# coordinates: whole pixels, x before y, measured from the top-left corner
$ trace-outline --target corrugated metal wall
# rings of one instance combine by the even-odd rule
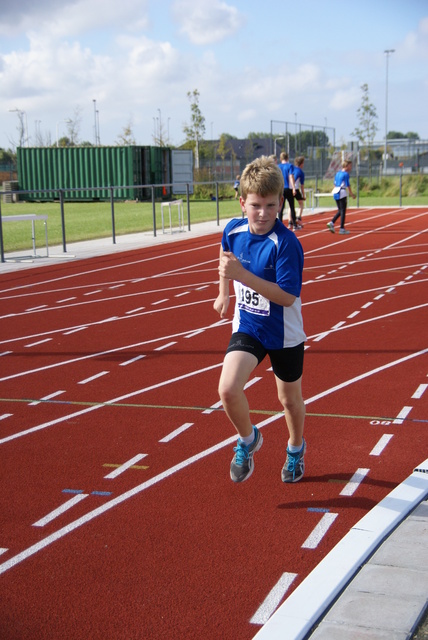
[[[170,149],[155,147],[128,146],[123,147],[114,146],[110,147],[50,147],[17,148],[17,162],[19,191],[34,191],[35,193],[20,196],[25,200],[53,200],[59,198],[59,189],[71,189],[76,191],[65,191],[64,196],[65,200],[79,200],[110,199],[110,190],[106,187],[114,187],[114,199],[150,199],[151,189],[133,188],[140,185],[159,184],[171,181],[170,172]],[[52,191],[43,193],[46,189]],[[158,194],[162,195],[161,188]]]

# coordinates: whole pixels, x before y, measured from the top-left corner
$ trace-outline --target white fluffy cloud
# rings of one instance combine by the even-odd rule
[[[181,32],[194,44],[201,45],[208,45],[214,43],[219,42],[232,35],[242,26],[244,19],[239,13],[236,8],[224,2],[217,0],[213,0],[209,2],[202,2],[199,0],[176,0],[173,4],[173,13],[175,20],[179,23]]]

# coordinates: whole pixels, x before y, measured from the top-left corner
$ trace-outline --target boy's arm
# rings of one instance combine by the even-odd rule
[[[219,271],[221,284],[222,279],[232,280],[236,280],[252,289],[272,302],[285,307],[291,307],[297,297],[284,291],[277,283],[271,282],[257,276],[244,268],[238,259],[230,252],[223,252],[220,259]],[[216,299],[216,304],[219,298]]]
[[[214,308],[219,314],[221,318],[225,317],[227,312],[230,300],[229,294],[230,284],[230,279],[225,277],[220,274],[219,287],[219,293],[214,303]],[[225,252],[222,247],[220,247],[220,265]],[[220,266],[219,271],[220,273]]]

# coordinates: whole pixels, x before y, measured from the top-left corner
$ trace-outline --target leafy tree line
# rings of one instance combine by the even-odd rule
[[[190,104],[190,121],[182,125],[185,141],[179,148],[194,150],[195,169],[199,168],[201,160],[213,160],[218,156],[224,161],[228,158],[234,159],[236,152],[233,142],[237,137],[225,132],[221,134],[218,142],[204,140],[206,121],[199,104],[200,96],[198,89],[186,93]],[[279,142],[278,149],[288,149],[291,155],[302,154],[307,156],[310,148],[320,155],[325,148],[330,150],[330,142],[324,130],[303,130],[294,134],[288,133],[284,137],[265,132],[249,132],[246,140],[250,143],[258,139],[274,139]],[[357,138],[363,152],[371,162],[383,152],[372,148],[378,128],[376,107],[370,102],[369,87],[364,83],[361,87],[362,93],[361,104],[357,111],[358,124],[351,135]],[[49,134],[44,135],[36,127],[35,146],[57,146],[61,147],[80,146],[93,146],[90,141],[79,141],[81,118],[81,107],[76,107],[72,117],[65,120],[67,134],[56,139],[53,144]],[[16,109],[18,117],[18,142],[12,141],[10,150],[0,149],[0,164],[14,164],[16,160],[15,146],[27,146],[29,138],[23,111]],[[132,118],[130,118],[117,137],[116,144],[120,146],[136,145]],[[403,133],[396,131],[389,131],[386,139],[400,139],[419,140],[419,135],[414,132]],[[161,123],[152,138],[156,146],[171,146],[165,136]]]

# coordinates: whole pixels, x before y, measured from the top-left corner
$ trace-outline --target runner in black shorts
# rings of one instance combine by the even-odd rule
[[[219,275],[219,294],[213,305],[222,318],[226,317],[230,300],[230,283],[234,285],[235,305],[231,338],[224,360],[219,385],[219,393],[225,412],[239,435],[230,468],[231,479],[239,484],[251,476],[254,466],[253,456],[261,447],[263,440],[260,430],[251,423],[250,412],[244,389],[255,368],[268,354],[272,365],[278,398],[282,406],[289,434],[286,460],[281,473],[282,482],[291,483],[299,481],[303,476],[306,444],[303,437],[305,410],[301,387],[305,336],[301,311],[301,294],[303,266],[303,249],[297,237],[276,217],[283,204],[284,179],[273,159],[261,157],[248,164],[241,177],[241,194],[240,201],[243,217],[229,221],[224,230],[220,252]]]

